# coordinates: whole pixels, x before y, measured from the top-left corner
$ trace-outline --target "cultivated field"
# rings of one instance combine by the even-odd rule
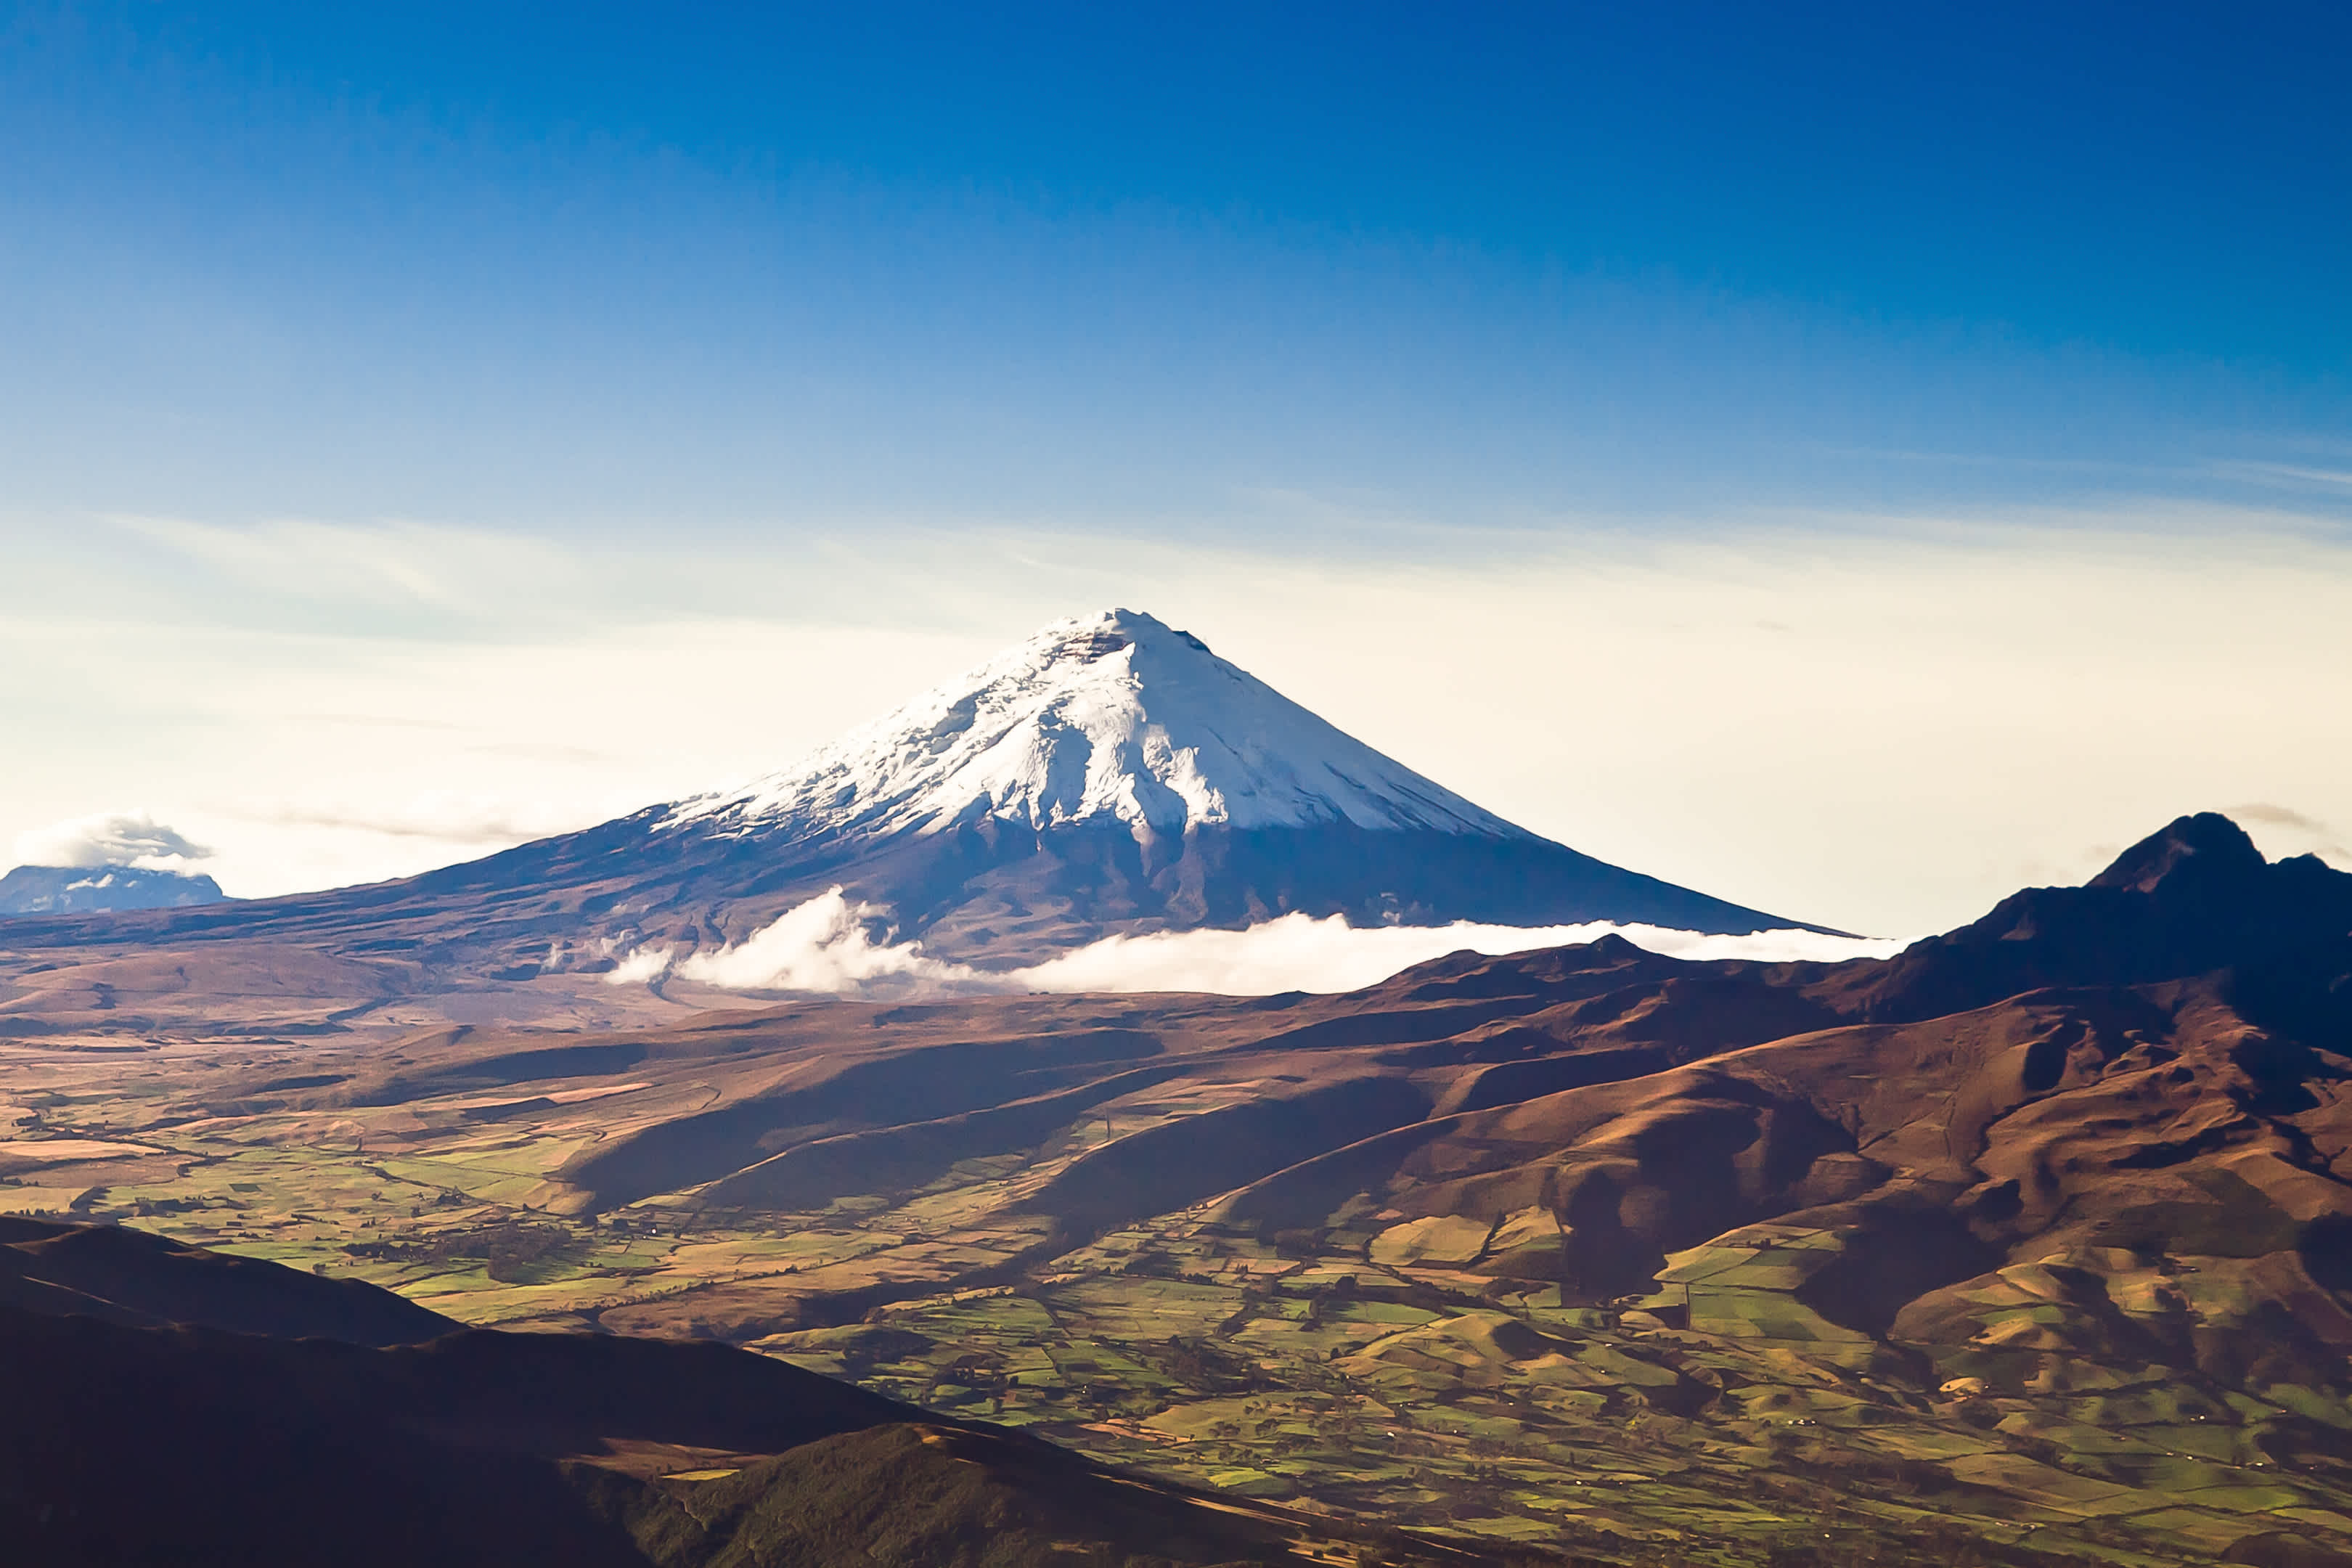
[[[1024,1427],[1097,1456],[1245,1496],[1562,1548],[1748,1563],[1790,1548],[1903,1541],[1953,1555],[2032,1548],[2124,1563],[2211,1558],[2282,1531],[2352,1546],[2344,1380],[2286,1360],[2223,1380],[2163,1347],[2234,1326],[2280,1289],[2278,1247],[2296,1245],[2293,1216],[2218,1177],[2205,1253],[2069,1239],[1906,1298],[1900,1321],[1874,1323],[1823,1293],[1869,1233],[1802,1216],[1728,1226],[1612,1294],[1578,1289],[1562,1202],[1416,1200],[1413,1182],[1281,1223],[1291,1124],[1219,1121],[1288,1103],[1323,1147],[1351,1147],[1425,1113],[1454,1082],[1333,1066],[1412,1052],[1417,1038],[1495,1040],[1507,1031],[1462,999],[1465,982],[1403,1028],[1388,1014],[1320,1001],[1031,1000],[893,1009],[833,1003],[697,1016],[662,1031],[382,1030],[366,1038],[192,1040],[89,1033],[8,1044],[0,1209],[112,1218],[191,1241],[382,1284],[467,1323],[723,1338],[942,1411]],[[1835,1187],[1859,1155],[1809,1152],[1801,1179]],[[1423,1096],[1409,1110],[1380,1111],[1376,1080]],[[857,1099],[898,1109],[844,1120],[844,1071]]]

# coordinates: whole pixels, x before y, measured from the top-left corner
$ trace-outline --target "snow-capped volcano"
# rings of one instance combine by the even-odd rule
[[[157,931],[293,937],[506,979],[594,965],[651,943],[676,956],[733,943],[835,888],[935,958],[1020,968],[1106,936],[1207,927],[1238,929],[1295,912],[1370,925],[1636,923],[1735,934],[1799,924],[1604,863],[1509,824],[1346,734],[1148,614],[1117,610],[1060,623],[780,773],[403,881],[155,917]]]
[[[1458,919],[1524,925],[1606,919],[1736,933],[1791,923],[1593,860],[1509,823],[1356,740],[1151,615],[1123,608],[1060,622],[780,773],[629,818],[646,835],[640,852],[696,862],[723,857],[739,894],[719,923],[730,932],[772,888],[810,891],[836,881],[939,953],[982,959],[1031,958],[1111,932],[1248,924],[1296,910],[1370,923],[1440,924]]]
[[[663,826],[758,833],[782,826],[800,834],[930,834],[991,818],[1040,831],[1110,819],[1146,838],[1201,828],[1300,828],[1344,824],[1372,831],[1422,830],[1514,839],[1532,837],[1343,732],[1211,651],[1201,640],[1138,611],[1117,609],[1056,623],[964,676],[939,686],[785,771],[679,805]]]

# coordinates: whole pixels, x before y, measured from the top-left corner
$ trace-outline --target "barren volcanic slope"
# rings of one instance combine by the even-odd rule
[[[833,884],[880,907],[939,956],[1003,964],[1035,959],[1114,931],[1246,924],[1291,910],[1428,925],[1463,919],[1526,925],[1606,920],[1724,932],[1796,924],[1593,860],[1504,821],[1350,738],[1150,616],[1117,611],[1060,624],[779,774],[400,883],[215,908],[9,928],[10,945],[31,947],[257,938],[303,942],[344,957],[386,955],[478,975],[611,968],[615,946],[652,941],[679,952],[736,939]]]
[[[2352,1539],[2352,879],[2308,858],[2269,865],[2226,818],[2175,822],[2084,888],[2032,889],[1888,963],[1676,963],[1616,941],[1493,960],[1460,954],[1345,997],[1003,997],[916,1006],[818,1000],[646,1030],[561,1035],[457,1030],[404,1039],[109,1057],[17,1041],[14,1204],[96,1213],[377,1281],[466,1321],[723,1337],[941,1410],[971,1413],[1224,1489],[1589,1552],[1666,1541],[1698,1560],[1759,1562],[1804,1543],[1858,1552],[1948,1538],[2116,1561],[2336,1562]]]

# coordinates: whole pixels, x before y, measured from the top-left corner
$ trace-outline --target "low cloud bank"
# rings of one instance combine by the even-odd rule
[[[1240,931],[1202,930],[1108,937],[1038,965],[1007,972],[984,971],[923,954],[920,943],[876,940],[875,925],[886,910],[848,900],[839,888],[794,908],[740,943],[676,960],[659,950],[639,949],[605,976],[614,984],[648,983],[667,973],[728,989],[805,991],[836,994],[972,994],[992,993],[1190,991],[1237,994],[1349,991],[1378,983],[1405,968],[1465,949],[1490,955],[1587,942],[1613,933],[1657,953],[1691,960],[1826,961],[1889,957],[1905,944],[1899,940],[1832,937],[1791,929],[1729,936],[1612,922],[1528,928],[1457,922],[1448,926],[1355,928],[1337,915],[1318,920],[1297,912]]]
[[[984,989],[991,977],[968,967],[925,957],[919,942],[891,944],[874,941],[869,926],[886,911],[873,905],[849,902],[838,887],[790,910],[741,942],[707,953],[693,954],[676,966],[680,976],[734,990],[795,990],[841,994],[870,989],[895,991],[931,987]]]
[[[1441,927],[1352,927],[1339,914],[1318,920],[1295,913],[1240,931],[1200,930],[1108,937],[1044,964],[1014,973],[1024,989],[1062,992],[1176,990],[1263,995],[1285,991],[1342,992],[1373,984],[1410,966],[1465,950],[1492,955],[1588,942],[1613,933],[1655,952],[1684,959],[1822,960],[1889,956],[1905,945],[1897,941],[1831,937],[1791,929],[1730,937],[1615,921],[1531,928],[1457,922]]]
[[[100,813],[59,822],[18,835],[14,846],[16,863],[32,866],[82,868],[107,866],[135,866],[150,869],[173,869],[213,855],[210,848],[195,844],[144,810]]]

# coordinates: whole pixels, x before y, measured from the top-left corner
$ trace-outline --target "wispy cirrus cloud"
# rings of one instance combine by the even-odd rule
[[[2269,461],[2234,460],[2210,465],[2210,471],[2217,475],[2262,487],[2340,494],[2352,498],[2352,468],[2335,468],[2306,464]]]
[[[263,803],[227,807],[226,815],[275,826],[319,828],[362,832],[390,837],[436,840],[457,846],[520,843],[591,825],[597,817],[581,811],[492,796],[448,792],[430,792],[394,805]]]
[[[247,584],[270,590],[321,596],[401,600],[454,608],[464,602],[463,579],[448,558],[456,551],[478,558],[496,535],[407,526],[349,526],[299,520],[236,526],[165,516],[117,516],[111,522],[148,545]],[[496,540],[501,555],[524,548],[520,542]]]

